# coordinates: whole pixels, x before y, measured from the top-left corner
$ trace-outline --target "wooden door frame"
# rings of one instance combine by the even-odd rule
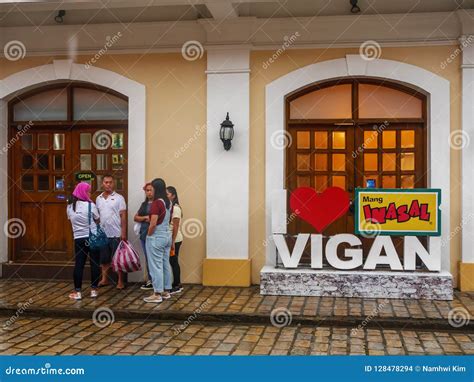
[[[86,127],[102,129],[107,128],[113,129],[114,125],[126,128],[126,133],[125,137],[128,148],[129,135],[129,124],[130,114],[127,120],[113,120],[73,121],[73,88],[83,88],[97,90],[109,94],[114,95],[129,102],[128,97],[112,89],[91,83],[79,81],[68,81],[52,84],[48,84],[16,95],[8,101],[7,110],[8,142],[14,142],[15,145],[21,143],[21,134],[19,138],[17,126],[31,125],[30,129],[47,130],[53,129],[59,132],[67,130],[71,130],[75,127]],[[64,88],[67,93],[67,120],[61,121],[13,121],[13,111],[14,105],[31,96],[50,90],[60,88]],[[13,189],[17,188],[11,175],[14,174],[15,169],[14,150],[8,150],[8,203],[7,201],[8,211],[7,218],[9,221],[17,215]],[[16,243],[15,238],[8,237],[7,241],[8,245],[8,260],[15,263]],[[128,169],[126,173],[128,185]],[[126,161],[128,162],[128,154]]]

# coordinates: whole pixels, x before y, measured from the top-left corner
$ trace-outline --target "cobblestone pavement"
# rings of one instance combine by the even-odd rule
[[[170,355],[295,355],[332,355],[355,354],[381,355],[474,354],[474,334],[396,330],[361,329],[356,331],[345,328],[330,328],[297,326],[277,327],[268,325],[202,324],[169,323],[144,321],[132,321],[118,320],[110,324],[111,320],[71,319],[21,317],[0,331],[0,354],[10,354],[71,355],[75,354]],[[0,317],[4,323],[10,317]]]
[[[191,313],[198,309],[203,313],[261,315],[268,315],[276,308],[287,308],[293,316],[328,318],[326,317],[389,317],[405,319],[446,319],[454,308],[459,308],[468,320],[474,318],[474,293],[455,292],[454,301],[406,300],[355,298],[266,296],[260,295],[258,285],[247,288],[223,287],[206,287],[199,285],[186,285],[183,293],[159,305],[143,303],[143,297],[149,294],[149,291],[141,291],[138,285],[132,285],[122,292],[112,287],[101,289],[99,298],[95,300],[86,297],[79,303],[66,298],[71,289],[72,283],[63,281],[38,281],[11,279],[9,280],[0,280],[0,308],[16,308],[19,303],[29,302],[28,307],[57,309],[59,311],[66,309],[93,310],[101,306],[107,306],[115,312],[123,310],[127,311],[142,312],[178,311]]]

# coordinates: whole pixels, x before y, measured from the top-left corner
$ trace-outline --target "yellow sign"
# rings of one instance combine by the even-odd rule
[[[355,232],[364,236],[387,235],[439,236],[441,232],[441,216],[439,208],[441,200],[441,189],[377,189],[369,188],[367,189],[356,189],[355,208]]]

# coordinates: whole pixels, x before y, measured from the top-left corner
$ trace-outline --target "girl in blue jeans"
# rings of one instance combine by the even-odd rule
[[[166,189],[166,185],[163,179],[159,178],[152,181],[152,185],[154,190],[154,200],[150,208],[150,225],[148,229],[148,234],[146,238],[146,249],[149,268],[154,292],[151,296],[144,298],[144,301],[150,303],[160,303],[165,299],[169,299],[171,296],[169,292],[172,288],[171,275],[171,270],[169,258],[171,245],[171,234],[169,228],[172,206],[167,196]]]

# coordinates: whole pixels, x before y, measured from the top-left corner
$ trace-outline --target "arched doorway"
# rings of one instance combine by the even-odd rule
[[[87,175],[95,196],[99,194],[102,175],[111,174],[116,178],[117,191],[127,197],[128,99],[121,94],[107,88],[83,82],[67,82],[42,87],[17,95],[8,102],[9,142],[13,143],[9,151],[9,219],[17,219],[25,227],[23,235],[9,238],[9,260],[15,263],[51,265],[66,264],[73,259],[72,233],[65,212],[67,199],[75,185]]]
[[[291,137],[292,144],[286,147],[285,179],[285,188],[290,191],[303,186],[311,187],[320,192],[331,186],[337,186],[346,190],[353,199],[355,187],[394,188],[427,188],[427,153],[426,98],[424,94],[410,88],[384,80],[364,78],[347,78],[315,84],[290,94],[286,98],[286,128]],[[354,231],[354,217],[350,210],[347,215],[331,224],[322,234],[329,235]],[[288,228],[289,233],[314,232],[314,228],[300,219],[291,219]]]

